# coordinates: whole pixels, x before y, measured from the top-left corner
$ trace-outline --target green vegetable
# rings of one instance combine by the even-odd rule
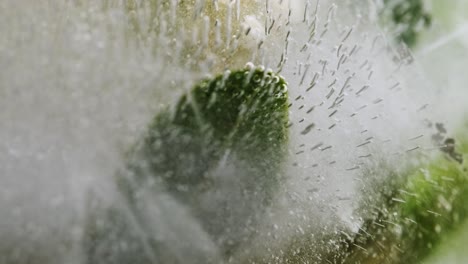
[[[199,221],[202,227],[220,248],[222,255],[230,255],[240,242],[248,238],[254,231],[254,226],[262,216],[262,212],[269,205],[281,178],[281,166],[285,157],[288,138],[288,95],[286,82],[279,76],[263,69],[250,67],[245,69],[225,73],[214,78],[201,81],[189,92],[183,95],[173,109],[168,109],[158,114],[151,123],[147,132],[141,141],[129,154],[128,171],[120,173],[117,178],[119,191],[123,194],[123,202],[128,208],[118,205],[100,216],[103,226],[96,225],[96,217],[92,218],[89,227],[87,246],[92,260],[95,250],[104,247],[97,259],[110,250],[117,250],[116,259],[127,259],[137,252],[154,252],[158,257],[164,250],[164,241],[155,243],[150,230],[157,228],[164,228],[159,221],[148,216],[147,212],[152,204],[160,201],[148,201],[148,197],[157,197],[158,193],[168,193],[179,203],[188,208]],[[125,250],[113,249],[111,241],[125,241],[128,245]],[[139,254],[134,260],[139,263],[151,263],[150,259]],[[137,230],[145,234],[146,238],[139,238]],[[163,262],[171,258],[163,256]]]
[[[261,191],[267,186],[277,183],[279,171],[285,154],[285,148],[288,138],[288,108],[287,85],[284,80],[275,74],[259,69],[245,69],[226,73],[211,80],[204,80],[194,87],[191,92],[182,96],[173,111],[166,111],[157,115],[150,126],[148,132],[139,148],[136,163],[129,166],[137,167],[144,161],[151,174],[161,178],[171,192],[185,193],[184,189],[198,187],[209,188],[210,180],[207,172],[219,165],[225,155],[231,156],[244,162],[247,170],[258,172],[255,182],[266,186],[249,185],[252,191]]]
[[[416,263],[431,255],[435,247],[439,246],[447,241],[448,234],[453,233],[468,217],[468,173],[466,167],[451,155],[444,153],[439,157],[414,168],[399,172],[394,171],[384,166],[380,168],[388,173],[384,178],[381,174],[376,179],[372,175],[377,171],[369,171],[368,176],[374,180],[373,189],[363,197],[361,212],[368,216],[356,237],[347,243],[349,254],[344,263],[353,263],[358,260],[362,263],[405,263]],[[464,155],[468,154],[465,141],[459,149]],[[445,152],[444,147],[440,148]]]
[[[430,264],[453,263],[464,263],[468,257],[468,253],[466,250],[466,244],[468,241],[468,221],[466,221],[459,227],[458,227],[447,235],[443,243],[435,249],[433,254],[427,259],[422,263]]]
[[[427,28],[431,25],[431,15],[425,10],[424,0],[384,0],[384,6],[381,11],[381,14],[386,20],[390,20],[393,25],[392,27],[396,30],[397,36],[397,41],[401,41],[410,47],[412,47],[417,43],[419,33],[422,29]]]

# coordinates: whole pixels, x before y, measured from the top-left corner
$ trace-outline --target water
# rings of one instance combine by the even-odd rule
[[[175,1],[106,1],[55,1],[7,0],[0,3],[0,162],[0,238],[0,263],[86,263],[82,240],[86,233],[85,224],[89,211],[96,204],[98,210],[123,203],[115,185],[115,173],[125,169],[126,154],[140,137],[155,114],[175,103],[180,94],[190,89],[198,79],[222,73],[226,69],[242,68],[248,61],[278,71],[289,82],[291,127],[288,158],[284,168],[284,182],[266,213],[256,216],[263,220],[255,227],[256,232],[231,257],[232,262],[242,262],[254,255],[268,255],[287,246],[293,239],[310,233],[318,237],[354,231],[361,222],[353,213],[362,169],[381,159],[397,164],[417,154],[431,155],[433,147],[424,120],[438,121],[443,118],[451,129],[455,128],[464,113],[463,93],[459,88],[464,81],[455,67],[449,71],[449,93],[440,93],[441,77],[431,73],[440,71],[427,62],[431,56],[448,61],[452,58],[443,54],[439,47],[464,34],[466,26],[461,26],[414,54],[405,48],[393,45],[374,21],[376,14],[373,6],[364,1],[293,1],[213,1],[187,1],[179,3]],[[204,231],[196,212],[162,190],[146,197],[147,218],[158,221],[146,232],[166,238],[167,258],[179,263],[192,263],[200,254],[222,259],[218,244]],[[235,167],[221,170],[220,175],[234,175],[240,171]]]

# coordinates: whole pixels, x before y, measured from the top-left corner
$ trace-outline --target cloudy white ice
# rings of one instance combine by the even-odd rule
[[[468,59],[467,25],[459,14],[450,23],[437,25],[432,33],[427,33],[414,52],[393,42],[390,35],[379,27],[375,1],[276,0],[148,1],[68,0],[64,1],[2,0],[0,7],[0,263],[86,263],[82,240],[89,208],[94,201],[108,205],[119,203],[120,195],[115,188],[114,175],[125,166],[125,154],[144,132],[149,122],[158,111],[175,103],[180,94],[188,90],[201,78],[222,73],[225,69],[238,69],[250,62],[279,72],[289,84],[291,126],[287,160],[283,169],[284,179],[272,205],[268,207],[252,239],[245,241],[229,261],[241,263],[252,254],[262,255],[282,248],[294,237],[307,233],[319,236],[340,232],[353,232],[361,222],[354,213],[361,170],[381,160],[402,165],[417,154],[431,155],[430,131],[425,122],[443,120],[450,131],[459,127],[466,108],[463,98],[467,98],[463,87],[467,79],[462,70]],[[203,229],[191,210],[162,191],[148,200],[158,217],[150,232],[165,233],[170,254],[176,255],[177,263],[192,263],[186,247],[217,255],[218,246]],[[235,168],[226,168],[225,174],[235,174]],[[167,263],[161,258],[155,263]]]

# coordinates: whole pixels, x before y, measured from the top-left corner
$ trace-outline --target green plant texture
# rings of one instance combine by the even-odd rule
[[[107,259],[111,262],[133,259],[137,263],[153,263],[151,255],[156,254],[154,258],[179,264],[164,248],[168,246],[152,237],[151,226],[162,226],[158,217],[152,219],[148,212],[153,205],[147,203],[157,203],[161,193],[168,193],[176,202],[190,209],[214,242],[220,246],[222,256],[230,256],[240,242],[248,238],[277,189],[281,178],[281,166],[285,159],[288,136],[288,92],[286,83],[278,74],[253,66],[200,81],[188,92],[183,94],[172,109],[168,109],[156,115],[143,138],[128,155],[129,162],[126,170],[118,174],[117,183],[122,199],[121,203],[110,209],[96,216],[90,215],[87,232],[88,240],[85,244],[91,264],[93,259]],[[193,263],[217,263],[207,254],[204,258],[203,253]],[[115,247],[111,241],[121,241],[126,244],[125,248]],[[236,166],[236,174],[228,174],[229,166]],[[239,182],[238,194],[232,189],[236,189],[231,182]],[[224,188],[230,191],[215,199],[217,193],[223,192]],[[230,230],[225,228],[226,224],[232,222]],[[208,205],[203,205],[208,198]],[[226,214],[219,213],[227,210]]]
[[[138,152],[138,164],[143,157],[152,175],[156,175],[161,178],[170,190],[177,192],[184,189],[209,184],[206,172],[219,164],[224,155],[233,155],[240,160],[245,161],[250,170],[260,171],[257,182],[268,182],[268,184],[276,182],[279,169],[285,154],[285,149],[288,138],[288,109],[287,84],[283,79],[271,72],[267,72],[262,69],[247,69],[226,73],[215,78],[202,81],[198,84],[188,93],[181,96],[173,111],[168,110],[157,115],[151,124]],[[260,191],[264,186],[251,186]]]
[[[432,18],[429,12],[426,11],[424,1],[422,0],[384,0],[384,6],[381,12],[390,20],[397,33],[397,41],[403,42],[410,47],[412,47],[416,45],[418,39],[418,35],[420,31],[430,26]]]
[[[374,187],[370,195],[363,195],[361,211],[368,215],[355,238],[350,242],[349,255],[346,262],[361,261],[355,263],[416,263],[432,255],[436,248],[449,241],[450,234],[456,231],[468,217],[468,173],[464,164],[445,154],[439,154],[437,158],[422,162],[417,166],[408,168],[398,172],[385,165],[380,165],[387,174],[383,177],[372,177],[379,170],[369,170],[366,177],[370,177],[374,182],[370,185]],[[457,138],[462,142],[457,145],[457,149],[464,157],[468,153],[466,146],[466,137],[461,136]]]

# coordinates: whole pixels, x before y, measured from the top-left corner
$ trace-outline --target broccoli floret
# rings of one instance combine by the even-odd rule
[[[456,159],[444,152],[439,158],[430,161],[417,168],[409,169],[404,173],[393,171],[389,168],[382,168],[390,173],[383,178],[381,174],[374,179],[381,178],[371,186],[375,187],[370,193],[365,195],[362,205],[368,216],[365,220],[359,232],[350,245],[350,253],[345,263],[360,260],[386,261],[390,263],[415,263],[429,256],[437,246],[441,245],[447,239],[447,235],[457,229],[468,217],[468,206],[466,202],[468,198],[468,173],[466,168],[458,157]],[[459,148],[462,153],[467,153],[465,148]],[[379,170],[369,172],[374,173]]]
[[[215,78],[202,81],[187,94],[182,95],[175,108],[158,114],[152,122],[139,150],[139,158],[143,158],[153,175],[162,179],[171,191],[178,192],[182,189],[209,184],[207,172],[214,167],[218,166],[224,156],[229,155],[241,160],[250,168],[258,172],[256,182],[270,185],[277,181],[279,166],[284,158],[285,150],[285,145],[288,139],[288,107],[287,84],[282,78],[273,73],[258,69],[245,69],[232,72],[228,72]],[[253,185],[252,189],[259,189]]]
[[[87,246],[91,255],[88,259],[95,259],[92,255],[112,252],[112,241],[118,241],[118,235],[129,245],[123,250],[117,249],[117,257],[105,257],[109,259],[128,259],[127,254],[135,254],[141,246],[141,252],[164,252],[164,243],[172,243],[161,241],[154,244],[150,226],[161,220],[151,218],[147,213],[149,204],[161,201],[148,201],[148,197],[158,197],[158,193],[165,193],[189,210],[220,249],[221,255],[229,256],[239,244],[253,234],[255,225],[259,220],[272,199],[281,178],[281,165],[284,161],[288,139],[288,96],[287,85],[283,78],[272,72],[259,68],[248,67],[244,69],[225,73],[214,78],[201,81],[193,89],[181,96],[173,109],[168,109],[156,115],[142,139],[130,153],[127,170],[117,176],[118,188],[123,197],[121,203],[100,216],[106,225],[100,227],[96,223],[96,219],[90,219]],[[148,236],[143,239],[133,233],[138,230]],[[144,263],[149,257],[138,256],[135,260]],[[208,257],[199,261],[207,263]],[[162,263],[169,258],[163,257]]]
[[[421,30],[430,26],[432,18],[429,12],[426,11],[423,0],[384,0],[384,6],[381,11],[382,15],[392,21],[393,25],[396,29],[397,36],[397,40],[403,42],[410,47],[412,47],[417,43],[418,35]]]

